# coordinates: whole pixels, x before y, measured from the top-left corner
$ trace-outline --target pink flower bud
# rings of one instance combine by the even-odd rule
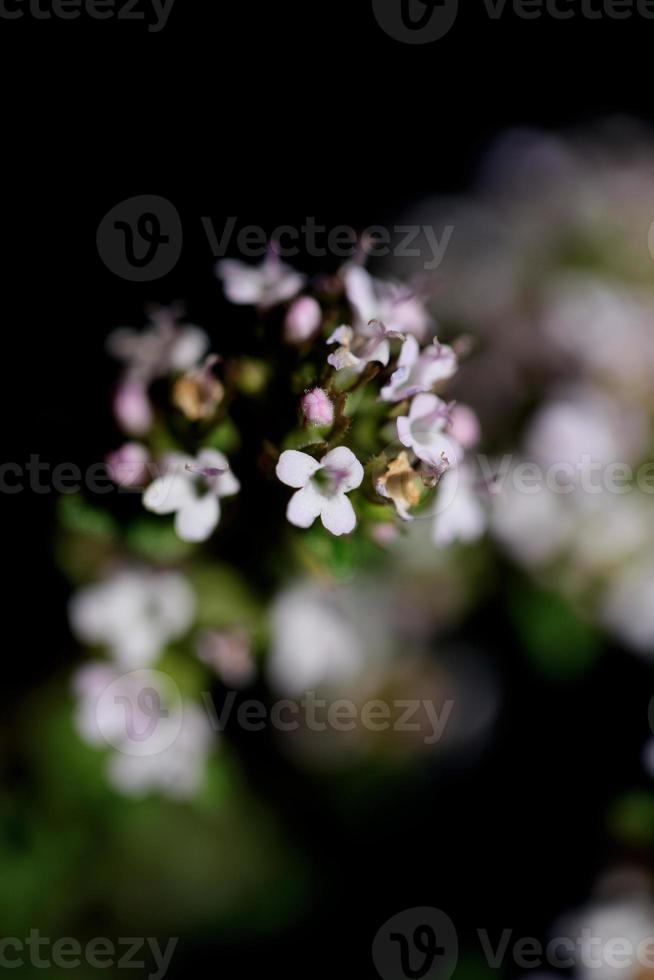
[[[305,394],[302,400],[302,410],[306,419],[309,424],[320,426],[332,426],[334,419],[334,407],[329,397],[323,389],[319,388],[315,388]]]
[[[452,411],[452,422],[449,435],[465,449],[471,449],[477,444],[480,438],[480,426],[476,415],[467,405],[457,404]]]
[[[149,430],[153,421],[153,414],[152,409],[145,386],[139,381],[132,379],[125,379],[120,382],[114,396],[113,409],[116,420],[123,430],[131,435],[140,436],[145,435]]]
[[[106,458],[107,471],[113,482],[120,486],[127,487],[143,486],[147,481],[147,475],[148,452],[145,447],[137,443],[126,443],[119,449],[109,454]]]
[[[310,339],[319,328],[322,320],[322,311],[320,306],[314,298],[307,296],[299,298],[293,302],[286,316],[284,324],[284,336],[286,341],[295,344],[300,344]]]

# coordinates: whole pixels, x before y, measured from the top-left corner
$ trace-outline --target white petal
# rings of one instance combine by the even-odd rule
[[[341,446],[332,450],[323,457],[321,461],[322,466],[331,469],[344,473],[339,482],[339,489],[343,492],[348,492],[359,487],[363,481],[364,473],[363,467],[354,454],[349,448]]]
[[[352,328],[346,325],[341,325],[332,333],[326,342],[327,345],[334,344],[349,346],[352,340],[353,336]]]
[[[240,490],[240,482],[230,469],[226,472],[221,474],[213,480],[212,486],[215,492],[218,497],[228,497],[237,494]]]
[[[188,325],[181,330],[170,352],[169,359],[170,367],[176,371],[185,371],[195,366],[207,351],[210,343],[209,338],[203,330],[193,325]]]
[[[399,441],[407,448],[411,448],[413,444],[413,436],[411,430],[410,417],[407,416],[397,417],[397,433]]]
[[[307,454],[294,450],[287,450],[281,454],[276,469],[276,475],[282,483],[295,488],[303,487],[316,472],[321,468],[321,464]]]
[[[177,514],[175,520],[175,530],[180,539],[189,542],[199,542],[207,540],[217,525],[220,517],[220,506],[218,500],[214,495],[209,493],[186,504]]]
[[[377,315],[377,302],[374,291],[374,281],[364,268],[358,265],[349,265],[343,271],[343,276],[347,298],[358,314],[361,321],[366,324]]]
[[[409,368],[413,366],[418,359],[420,352],[419,344],[415,337],[410,335],[403,343],[398,360],[398,368]]]
[[[211,448],[204,448],[197,454],[196,465],[204,469],[210,469],[229,470],[229,462],[223,453],[218,450]]]
[[[189,504],[194,498],[192,479],[184,473],[173,472],[155,480],[147,489],[143,497],[143,503],[146,509],[157,514],[163,515],[175,512]]]
[[[445,403],[434,394],[420,393],[412,401],[410,412],[410,418],[412,420],[436,413],[441,407],[445,410]]]
[[[348,497],[343,493],[323,500],[321,515],[323,526],[334,535],[338,536],[352,532],[356,526],[356,516],[352,505]]]
[[[310,481],[306,486],[296,492],[289,502],[287,509],[287,518],[292,525],[306,529],[311,526],[323,507],[324,499]]]

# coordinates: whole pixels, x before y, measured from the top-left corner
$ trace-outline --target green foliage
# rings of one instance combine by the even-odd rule
[[[521,580],[513,580],[513,586],[509,595],[509,610],[515,627],[527,653],[536,669],[553,679],[572,679],[588,670],[601,652],[601,643],[594,628],[580,617],[570,604],[561,596]]]

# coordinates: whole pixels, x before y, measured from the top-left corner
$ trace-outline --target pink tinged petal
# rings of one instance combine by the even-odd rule
[[[376,362],[380,363],[384,366],[388,365],[390,358],[390,345],[388,339],[382,339],[374,338],[366,344],[361,353],[362,360],[368,362]]]
[[[356,516],[350,500],[343,492],[330,498],[325,498],[322,505],[321,518],[324,528],[336,536],[340,536],[352,532],[356,526]]]
[[[229,468],[229,462],[223,453],[218,450],[211,448],[204,448],[198,454],[196,460],[197,466],[202,469],[215,469],[221,471],[227,471]]]
[[[365,367],[365,363],[349,351],[349,349],[342,347],[332,354],[328,356],[327,361],[334,369],[338,371],[346,369],[357,371],[361,371]]]
[[[219,262],[216,268],[217,275],[223,282],[226,296],[231,302],[240,305],[254,305],[259,302],[261,294],[261,283],[259,271],[239,261],[226,259]]]
[[[376,316],[377,302],[374,290],[374,281],[362,266],[350,265],[344,269],[343,275],[346,294],[350,304],[354,307],[362,322],[367,322]]]
[[[447,408],[446,404],[443,400],[432,394],[420,393],[414,399],[411,405],[410,413],[410,417],[412,421],[416,419],[435,414],[442,411],[444,416],[443,421],[446,422],[446,414]]]
[[[169,367],[175,371],[185,371],[197,365],[208,349],[210,342],[208,336],[201,328],[189,325],[181,329],[170,351],[169,358]]]
[[[413,437],[411,431],[410,417],[404,416],[397,419],[397,433],[399,441],[407,448],[411,448],[413,444]]]
[[[284,338],[291,343],[303,343],[310,339],[319,328],[322,321],[322,311],[320,306],[314,298],[309,296],[303,296],[294,301],[287,314],[284,323]]]
[[[189,542],[201,542],[207,540],[218,524],[220,516],[220,506],[217,498],[212,494],[206,494],[186,504],[182,509],[178,511],[175,520],[175,530],[180,539]]]
[[[324,499],[310,481],[306,486],[296,492],[292,497],[288,505],[286,515],[290,523],[297,527],[306,529],[312,525],[320,513],[323,507]]]
[[[279,480],[288,486],[296,488],[304,487],[315,473],[321,468],[321,464],[307,454],[294,450],[287,450],[281,454],[276,469],[276,474]]]
[[[364,475],[363,467],[354,454],[349,448],[341,446],[332,450],[323,457],[321,461],[322,466],[331,471],[336,471],[339,475],[339,491],[346,493],[361,486]]]
[[[163,515],[175,512],[188,505],[194,498],[192,483],[191,479],[185,475],[175,473],[171,473],[163,477],[156,479],[147,489],[143,497],[143,503],[146,509],[156,514]]]
[[[154,421],[153,410],[145,386],[138,380],[122,380],[117,389],[113,401],[114,416],[117,422],[125,432],[135,436],[145,435],[150,429]]]
[[[418,342],[414,336],[409,336],[403,343],[398,360],[398,368],[411,368],[417,361],[420,355],[420,350]]]

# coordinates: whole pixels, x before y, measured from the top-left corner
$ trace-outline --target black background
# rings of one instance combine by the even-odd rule
[[[450,34],[432,46],[405,46],[390,39],[377,26],[367,0],[235,4],[178,0],[165,30],[155,35],[138,23],[0,20],[0,69],[3,85],[2,302],[4,458],[22,463],[34,452],[47,462],[100,460],[113,436],[106,400],[111,368],[101,350],[107,330],[120,323],[140,323],[145,302],[187,298],[194,321],[229,331],[199,215],[230,216],[271,227],[312,216],[328,225],[384,223],[424,194],[469,188],[485,148],[506,125],[566,126],[618,112],[649,118],[654,21],[522,21],[509,12],[498,22],[488,20],[480,2],[467,2]],[[255,976],[274,969],[287,976],[373,976],[369,946],[378,925],[399,909],[422,904],[444,907],[465,932],[477,925],[541,936],[558,911],[582,900],[612,846],[603,826],[606,803],[617,789],[642,784],[638,752],[647,735],[647,674],[620,651],[609,651],[588,681],[568,689],[546,685],[528,672],[503,615],[490,602],[469,629],[490,636],[509,697],[496,742],[476,772],[437,790],[426,784],[353,827],[342,826],[319,791],[272,764],[260,766],[261,790],[276,798],[325,883],[297,930],[270,944],[180,950],[175,977],[209,967],[225,976]],[[3,698],[9,716],[25,689],[44,680],[70,657],[63,606],[67,590],[49,555],[54,497],[26,492],[3,497],[6,669]],[[102,263],[94,246],[97,224],[111,207],[128,196],[148,193],[170,198],[182,215],[186,234],[182,260],[172,274],[155,284],[134,285],[117,278]]]

